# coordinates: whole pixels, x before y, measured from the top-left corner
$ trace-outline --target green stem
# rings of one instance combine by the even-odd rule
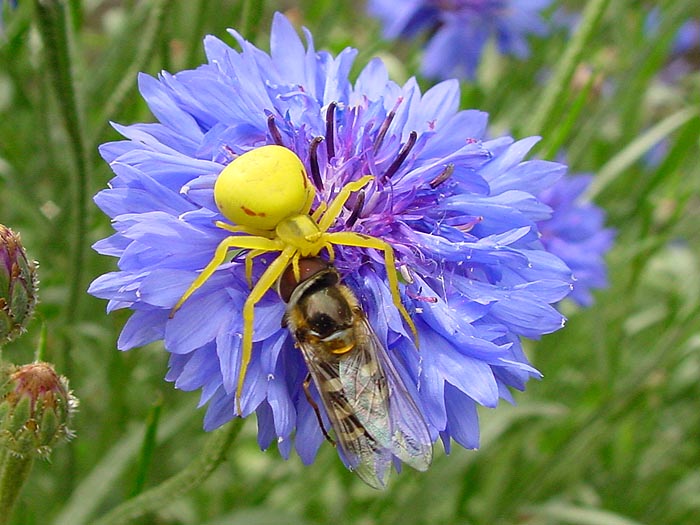
[[[5,451],[0,471],[0,525],[4,525],[10,522],[14,505],[28,477],[34,462],[34,454],[30,453],[23,456],[19,456]]]
[[[592,0],[586,5],[579,28],[573,36],[556,68],[553,78],[548,82],[529,126],[529,134],[541,134],[550,122],[563,101],[569,94],[568,88],[572,77],[587,45],[595,35],[600,21],[604,12],[607,7],[609,0]]]
[[[243,0],[242,2],[240,19],[239,26],[238,30],[240,34],[247,38],[252,39],[248,34],[251,15],[251,0]]]
[[[130,62],[128,69],[121,74],[121,79],[112,92],[111,96],[104,105],[104,109],[97,120],[102,128],[93,136],[97,137],[97,143],[102,142],[109,129],[109,119],[119,112],[134,86],[134,80],[139,72],[144,70],[148,62],[154,54],[160,37],[167,19],[167,14],[172,13],[171,8],[172,0],[157,0],[151,7],[148,19],[141,34],[140,44],[133,58]],[[90,145],[90,150],[95,150],[99,144],[95,143]]]
[[[205,32],[208,3],[203,1],[195,4],[196,14],[191,17],[193,21],[190,28],[191,31],[189,41],[187,47],[187,51],[185,63],[187,66],[191,66],[196,63],[197,59],[200,55],[202,47],[202,39]]]
[[[148,470],[151,464],[153,456],[157,443],[157,436],[163,402],[163,396],[159,395],[148,414],[146,431],[142,445],[136,477],[135,484],[131,494],[132,497],[136,496],[142,492],[146,482]]]
[[[249,41],[254,42],[257,34],[259,25],[263,13],[265,1],[242,0],[242,2],[240,19],[238,27],[236,28],[241,35]]]
[[[71,18],[64,1],[56,0],[35,0],[35,6],[46,57],[46,65],[57,97],[59,110],[69,139],[69,146],[75,167],[71,187],[71,202],[70,207],[73,212],[72,222],[74,226],[72,232],[69,269],[69,295],[66,302],[65,316],[68,325],[72,325],[76,320],[80,302],[84,291],[83,281],[84,265],[87,243],[85,242],[87,226],[87,186],[89,166],[84,129],[83,109],[79,98],[73,73],[74,63],[71,24],[67,21]],[[69,367],[68,355],[64,355],[66,362],[64,366]],[[64,351],[69,353],[69,346]]]
[[[123,503],[93,523],[93,525],[114,525],[123,524],[164,507],[168,503],[176,500],[193,488],[203,483],[225,458],[225,454],[238,435],[243,425],[243,419],[237,418],[225,427],[213,432],[208,439],[202,454],[182,471],[154,488],[143,493]]]
[[[47,358],[47,325],[45,321],[42,321],[39,337],[35,354],[35,362],[44,362]]]
[[[87,236],[89,161],[84,129],[84,112],[78,92],[73,69],[76,63],[73,42],[73,27],[71,23],[71,11],[65,0],[34,0],[34,6],[46,57],[45,63],[58,103],[59,110],[69,141],[69,151],[73,159],[74,168],[71,172],[71,201],[69,207],[72,211],[71,223],[70,252],[67,272],[68,292],[64,314],[65,321],[61,347],[62,367],[66,377],[72,377],[71,340],[70,330],[76,324],[80,305],[85,289],[83,281],[87,244],[85,240]],[[66,491],[70,491],[74,479],[75,461],[73,447],[68,449],[66,461],[66,470],[62,479]]]

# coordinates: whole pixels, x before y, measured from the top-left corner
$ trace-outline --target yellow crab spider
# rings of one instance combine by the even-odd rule
[[[234,224],[217,221],[216,226],[235,234],[222,239],[211,260],[175,305],[170,314],[171,318],[187,299],[208,280],[224,261],[229,250],[235,248],[248,250],[245,261],[246,276],[252,289],[243,306],[243,337],[240,369],[236,392],[236,407],[240,415],[240,398],[245,377],[252,353],[254,307],[268,290],[273,287],[288,265],[292,263],[295,276],[299,281],[299,258],[318,255],[324,248],[333,259],[333,244],[375,249],[383,252],[385,265],[393,301],[417,340],[415,325],[401,302],[393,249],[389,244],[378,238],[353,232],[328,232],[351,194],[365,187],[374,177],[368,175],[345,185],[329,204],[324,202],[310,215],[315,195],[315,190],[300,159],[289,149],[276,145],[266,145],[250,151],[238,157],[223,169],[216,181],[214,189],[215,201],[223,216]],[[252,287],[252,258],[268,252],[281,252],[271,263]]]

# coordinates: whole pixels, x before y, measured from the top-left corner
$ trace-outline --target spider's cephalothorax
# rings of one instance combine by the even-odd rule
[[[243,306],[243,335],[241,364],[236,393],[237,411],[241,413],[239,403],[246,372],[252,353],[254,306],[275,283],[291,262],[295,276],[299,281],[299,258],[315,256],[325,249],[333,260],[333,244],[374,249],[382,251],[393,301],[417,340],[415,327],[400,298],[397,275],[392,247],[382,239],[349,231],[327,232],[341,213],[348,198],[371,182],[373,177],[365,176],[344,186],[330,203],[323,202],[310,214],[316,192],[300,159],[289,149],[276,145],[266,145],[250,151],[238,157],[223,169],[215,184],[214,195],[217,206],[223,215],[235,225],[220,221],[215,222],[217,226],[233,233],[220,242],[211,260],[174,306],[171,317],[192,294],[207,281],[224,261],[229,250],[233,248],[248,250],[245,260],[246,276],[252,289]],[[252,259],[266,252],[281,252],[269,265],[256,283],[252,286]]]

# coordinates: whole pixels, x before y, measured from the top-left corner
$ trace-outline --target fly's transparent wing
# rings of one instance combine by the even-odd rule
[[[427,470],[432,460],[432,442],[429,431],[422,414],[387,352],[378,339],[364,314],[359,309],[356,313],[355,334],[358,346],[340,365],[340,377],[343,382],[344,389],[359,421],[382,448],[388,449],[403,462],[420,471]]]
[[[340,375],[346,371],[346,367],[340,365],[345,361],[344,356],[327,359],[327,350],[320,345],[315,345],[308,342],[300,343],[299,346],[304,356],[312,378],[318,390],[324,407],[335,432],[338,446],[348,465],[367,484],[378,489],[384,488],[386,478],[391,466],[391,451],[386,445],[379,442],[359,419],[357,412],[357,400],[349,396],[344,387],[345,381]],[[354,354],[355,350],[348,353]]]
[[[350,351],[340,354],[334,354],[326,348],[322,342],[297,341],[307,364],[337,438],[338,446],[349,467],[371,487],[382,488],[391,469],[393,455],[417,470],[426,470],[432,461],[432,441],[426,424],[419,409],[396,368],[375,334],[363,312],[358,308],[353,308],[353,347]]]

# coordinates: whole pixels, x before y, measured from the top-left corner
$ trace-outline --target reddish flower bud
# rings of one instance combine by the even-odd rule
[[[47,458],[55,444],[73,438],[73,433],[68,426],[78,402],[69,389],[67,378],[58,375],[50,364],[41,362],[19,366],[5,364],[0,371],[0,392],[2,396],[0,403],[0,441],[13,453],[22,457],[32,453]]]
[[[0,223],[0,345],[7,343],[23,332],[33,313],[37,298],[37,287],[36,264],[28,259],[20,240],[20,236]]]

